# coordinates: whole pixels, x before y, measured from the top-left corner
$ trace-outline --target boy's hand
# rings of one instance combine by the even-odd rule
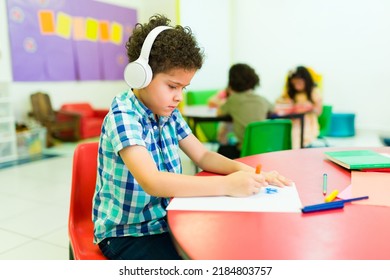
[[[242,197],[249,196],[255,194],[259,192],[261,187],[269,185],[268,184],[264,175],[243,171],[238,171],[224,177],[226,179],[225,188],[226,195],[231,196],[238,197]]]
[[[293,181],[283,176],[276,171],[271,171],[269,172],[262,172],[262,175],[264,175],[267,182],[270,184],[281,187],[285,186],[289,186],[292,185]]]

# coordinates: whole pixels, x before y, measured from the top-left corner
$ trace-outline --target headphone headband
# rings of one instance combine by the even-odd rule
[[[141,50],[140,57],[141,57],[147,61],[149,61],[150,52],[154,42],[158,35],[165,30],[170,29],[172,29],[172,27],[168,26],[158,26],[149,32],[149,33],[145,39]]]

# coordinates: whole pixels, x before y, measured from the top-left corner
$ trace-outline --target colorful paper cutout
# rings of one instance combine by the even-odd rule
[[[83,17],[74,17],[73,20],[73,39],[76,40],[85,40],[86,38],[85,34],[86,36],[85,20]]]
[[[111,25],[111,42],[115,43],[116,44],[121,44],[122,42],[123,27],[120,23],[116,22],[113,22]]]
[[[57,35],[64,38],[70,38],[71,34],[72,23],[72,19],[69,15],[62,12],[60,12],[57,14],[57,18],[56,31]]]
[[[38,12],[38,17],[40,29],[41,33],[45,35],[52,35],[55,31],[55,24],[54,15],[53,11],[43,10],[42,10]]]
[[[86,20],[86,38],[91,41],[97,41],[98,39],[98,31],[99,25],[97,20],[89,17]]]
[[[137,10],[91,0],[64,0],[36,1],[6,0],[12,67],[12,74],[14,81],[59,81],[82,80],[123,80],[123,72],[127,59],[124,38],[128,38],[130,34],[125,34],[124,26],[134,26],[137,22]],[[131,29],[127,27],[126,32]]]
[[[100,21],[99,24],[99,34],[100,40],[101,42],[105,42],[109,41],[110,37],[109,30],[109,22],[107,21]]]

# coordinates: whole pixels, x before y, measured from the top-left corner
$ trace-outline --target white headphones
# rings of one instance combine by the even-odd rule
[[[124,74],[124,78],[126,82],[131,88],[135,89],[139,89],[148,86],[152,79],[153,75],[152,69],[148,63],[150,52],[153,44],[157,36],[163,31],[169,29],[173,28],[169,26],[158,26],[149,32],[143,44],[140,55],[135,61],[131,62],[125,67]]]

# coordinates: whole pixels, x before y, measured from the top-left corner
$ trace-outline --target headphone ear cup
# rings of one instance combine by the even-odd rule
[[[140,89],[148,86],[152,80],[153,74],[152,70],[148,62],[151,49],[155,39],[161,32],[168,29],[173,29],[169,26],[157,26],[149,32],[149,33],[146,37],[142,46],[141,51],[139,58],[134,61],[129,63],[125,68],[124,73],[124,78],[127,84],[133,89]]]
[[[124,73],[124,78],[127,84],[133,89],[138,89],[143,88],[149,85],[152,79],[153,75],[152,70],[147,61],[141,57],[138,58],[138,59],[134,61],[129,63],[125,68]]]

